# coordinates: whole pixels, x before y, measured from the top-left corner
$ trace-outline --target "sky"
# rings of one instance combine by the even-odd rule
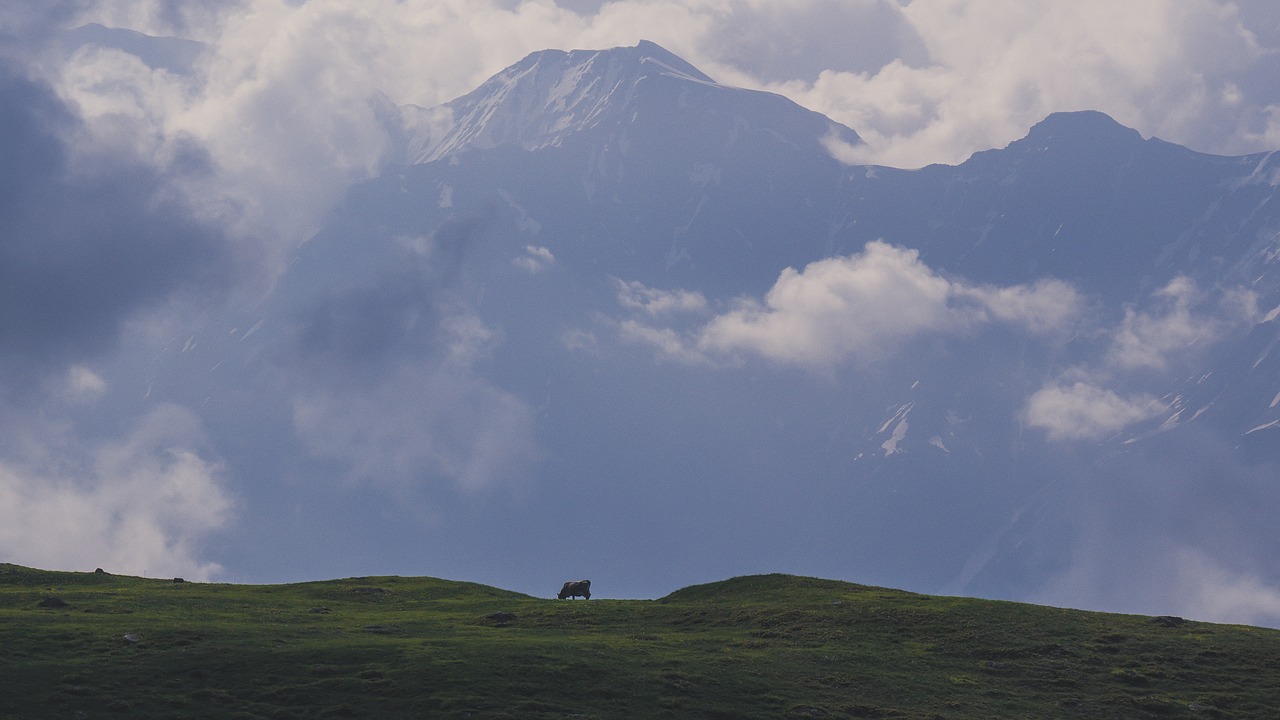
[[[1280,149],[1280,6],[1270,0],[1049,0],[1035,4],[1012,0],[284,0],[10,0],[0,12],[0,379],[0,558],[38,566],[86,568],[106,564],[128,571],[217,579],[237,574],[218,561],[218,536],[250,512],[197,409],[177,404],[119,406],[111,368],[147,366],[150,352],[173,344],[189,318],[264,296],[352,183],[377,176],[395,145],[384,116],[396,105],[431,107],[457,97],[532,51],[659,43],[722,83],[782,94],[853,128],[866,144],[833,150],[845,161],[907,167],[960,162],[976,151],[1008,145],[1051,112],[1094,108],[1141,132],[1209,153],[1236,154]],[[714,364],[747,351],[786,366],[814,369],[857,360],[867,344],[830,333],[831,316],[799,316],[797,298],[822,285],[848,303],[860,302],[856,273],[895,272],[912,296],[932,298],[916,325],[896,325],[905,335],[958,322],[940,311],[991,315],[1015,297],[1030,308],[1011,323],[1055,325],[1054,312],[1077,312],[1080,299],[1065,285],[1009,286],[999,303],[984,294],[994,291],[937,276],[902,248],[880,243],[859,254],[784,273],[767,296],[713,316],[683,335],[671,335],[645,317],[662,311],[706,311],[707,298],[619,283],[619,302],[641,316],[620,327],[624,335],[686,364]],[[463,309],[441,312],[433,327],[443,346],[440,363],[407,381],[430,390],[442,406],[471,408],[487,430],[401,455],[380,450],[409,444],[396,427],[448,424],[425,410],[400,422],[378,415],[398,384],[382,380],[362,394],[348,388],[300,392],[291,411],[302,443],[318,456],[345,449],[366,459],[362,474],[394,474],[396,462],[441,468],[467,493],[539,453],[531,406],[481,378],[474,369],[496,332]],[[1067,374],[1028,400],[1028,423],[1059,439],[1092,438],[1153,414],[1154,396],[1116,394]],[[1131,370],[1163,361],[1156,338],[1174,338],[1197,318],[1185,311],[1194,289],[1172,285],[1161,290],[1170,312],[1127,317],[1100,365]],[[144,58],[86,40],[82,27],[92,23],[175,39]],[[1246,573],[1221,580],[1273,614],[1280,613],[1280,593]],[[398,285],[406,314],[441,306],[409,281]],[[1178,561],[1195,578],[1222,571],[1189,549]],[[530,246],[522,266],[532,273],[555,260],[545,248]],[[322,378],[336,370],[318,361],[299,370]],[[322,328],[299,342],[340,337]],[[347,413],[349,424],[310,422]]]

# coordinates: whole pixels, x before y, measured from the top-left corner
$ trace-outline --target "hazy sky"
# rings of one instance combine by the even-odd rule
[[[601,48],[656,41],[723,83],[781,93],[854,129],[867,144],[845,150],[847,161],[909,167],[962,161],[975,151],[1004,146],[1054,110],[1096,109],[1137,130],[1206,152],[1235,154],[1280,148],[1280,5],[1272,0],[1043,0],[618,0],[242,0],[8,0],[0,11],[0,513],[0,560],[92,569],[105,554],[117,567],[209,578],[222,572],[202,543],[246,512],[195,408],[165,404],[107,408],[113,367],[146,368],[148,349],[172,343],[189,320],[233,299],[250,302],[270,287],[294,249],[313,235],[349,184],[377,175],[393,144],[384,115],[394,105],[432,106],[459,96],[530,52],[547,48]],[[773,348],[756,343],[762,332],[793,320],[784,287],[871,262],[889,263],[946,298],[962,295],[985,304],[976,288],[944,282],[899,249],[876,245],[863,255],[781,278],[775,295],[712,319],[693,344],[666,347],[688,359],[749,348],[786,365],[826,365],[848,358],[852,347],[817,347],[830,335],[819,318],[797,341]],[[461,313],[447,317],[441,332],[456,341],[440,372],[413,380],[445,398],[507,418],[501,434],[520,437],[515,459],[537,456],[528,406],[473,375],[470,357],[493,338],[492,329]],[[1148,399],[1097,396],[1097,388],[1063,383],[1034,398],[1027,411],[1049,434],[1100,434],[1148,411]],[[295,417],[303,442],[327,449],[352,441],[339,427],[307,427],[308,413],[343,411],[377,417],[378,396],[322,392],[300,398]],[[71,32],[91,22],[175,39],[131,55],[137,39]],[[1247,577],[1227,578],[1272,614],[1280,613],[1280,593]],[[619,293],[638,304],[707,302],[698,296],[644,295],[649,289],[622,285]],[[1150,361],[1137,342],[1119,345],[1107,362],[1131,368]],[[467,467],[446,449],[419,448],[415,462]],[[1074,307],[1070,287],[1037,286],[1047,306]],[[1080,405],[1111,410],[1064,427],[1059,419]],[[527,262],[535,269],[551,259],[545,248],[530,247]],[[636,324],[629,330],[652,341],[652,329]],[[803,356],[788,355],[811,340],[816,349]]]

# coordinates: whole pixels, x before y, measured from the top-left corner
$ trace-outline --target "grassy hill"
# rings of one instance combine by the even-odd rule
[[[1280,718],[1280,631],[1046,608],[1022,604],[927,596],[832,581],[777,575],[746,577],[683,589],[657,601],[540,599],[484,586],[426,578],[376,577],[270,586],[189,583],[89,573],[60,573],[0,564],[0,718],[726,718]]]

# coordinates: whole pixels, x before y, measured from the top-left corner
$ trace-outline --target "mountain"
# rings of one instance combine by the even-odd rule
[[[768,133],[802,151],[818,150],[815,142],[829,136],[851,145],[861,141],[853,131],[818,114],[801,108],[785,98],[720,85],[685,61],[650,41],[643,41],[635,47],[600,51],[539,51],[503,71],[467,95],[431,110],[409,105],[401,109],[409,138],[404,158],[410,165],[430,162],[470,149],[490,149],[507,144],[530,151],[577,141],[594,144],[598,151],[627,155],[631,134],[644,139],[657,134],[680,147],[695,148],[708,141],[718,155],[738,144],[759,146],[758,135]]]
[[[1274,662],[1280,643],[1277,631],[1185,621],[1181,618],[1110,615],[998,602],[929,596],[815,578],[775,575],[744,577],[684,588],[655,601],[603,599],[557,601],[475,584],[420,577],[381,576],[281,585],[210,584],[93,573],[56,573],[0,564],[0,640],[6,649],[0,714],[33,719],[111,713],[139,717],[324,717],[650,717],[1061,718],[1261,718],[1280,712],[1280,672]]]
[[[1015,282],[1038,275],[1050,275],[1078,283],[1110,300],[1136,300],[1183,273],[1205,283],[1252,281],[1252,272],[1264,269],[1265,258],[1259,254],[1270,214],[1267,204],[1275,189],[1271,154],[1224,158],[1200,154],[1154,138],[1145,140],[1099,112],[1056,113],[1033,127],[1027,137],[1003,149],[979,153],[956,168],[936,166],[866,184],[868,196],[855,213],[878,218],[877,226],[860,235],[896,231],[914,238],[927,259],[966,275],[996,282]],[[1244,263],[1237,267],[1221,267],[1223,260],[1204,261],[1202,252]],[[896,228],[926,207],[913,228]],[[900,207],[903,198],[926,201],[914,208]],[[946,231],[926,229],[935,224]]]
[[[452,203],[454,216],[463,215],[462,203],[495,179],[484,173],[510,172],[498,185],[516,193],[557,193],[518,202],[538,214],[561,213],[566,217],[546,221],[579,238],[578,246],[598,232],[627,235],[595,242],[582,250],[594,257],[611,252],[626,253],[617,263],[638,252],[661,271],[706,262],[698,278],[710,272],[731,288],[750,276],[766,282],[781,267],[814,255],[775,247],[782,233],[815,235],[822,227],[796,227],[754,207],[748,198],[771,196],[774,203],[831,204],[839,189],[833,185],[812,198],[814,177],[832,177],[841,168],[824,149],[827,139],[858,144],[857,133],[780,96],[719,85],[684,61],[649,41],[633,47],[601,51],[546,51],[533,54],[461,98],[431,110],[405,108],[408,167],[369,186],[369,194],[394,193],[390,186],[403,178],[406,185],[436,184],[431,197]],[[700,230],[700,215],[708,202],[727,206],[734,217],[733,238]],[[772,259],[740,257],[743,244],[780,255]],[[631,227],[618,227],[621,216],[626,216]],[[696,250],[688,246],[694,241],[709,244]],[[438,177],[443,164],[449,177]]]
[[[1053,114],[1007,147],[978,153],[962,164],[909,170],[839,164],[824,148],[830,138],[856,143],[857,133],[776,95],[723,86],[649,42],[627,49],[536,53],[439,109],[401,108],[404,160],[354,188],[262,303],[210,322],[147,377],[148,398],[196,408],[254,511],[224,563],[268,574],[277,554],[313,576],[377,557],[454,575],[485,567],[485,579],[534,588],[550,577],[589,575],[636,597],[713,573],[795,572],[934,591],[1132,611],[1279,623],[1280,563],[1270,519],[1280,508],[1275,472],[1280,462],[1280,357],[1277,174],[1272,155],[1214,157],[1141,135],[1094,111]],[[298,535],[280,517],[320,518],[326,533]]]

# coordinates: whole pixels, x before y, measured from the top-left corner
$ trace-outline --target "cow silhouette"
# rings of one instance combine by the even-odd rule
[[[588,600],[590,599],[590,580],[566,581],[558,595],[558,599],[574,598],[580,596]]]

